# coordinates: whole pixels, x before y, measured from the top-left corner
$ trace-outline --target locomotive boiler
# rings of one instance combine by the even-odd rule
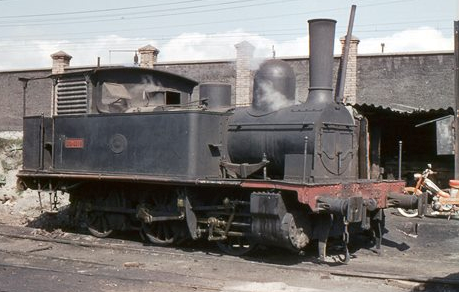
[[[370,230],[379,247],[384,219],[382,210],[398,201],[397,193],[401,193],[405,182],[359,179],[357,170],[358,158],[356,122],[352,112],[332,98],[334,20],[319,19],[310,21],[310,82],[309,95],[305,103],[295,103],[295,74],[286,62],[274,59],[263,62],[255,76],[252,106],[234,109],[231,104],[231,85],[220,83],[201,83],[199,101],[191,100],[193,90],[198,83],[187,78],[163,71],[133,67],[109,67],[53,75],[53,117],[34,116],[24,117],[24,165],[18,176],[24,186],[54,195],[59,191],[70,193],[73,220],[84,223],[93,235],[101,237],[109,236],[114,230],[138,230],[154,244],[167,245],[190,239],[204,238],[216,242],[223,251],[238,255],[248,252],[259,244],[279,246],[299,251],[312,242],[318,242],[319,258],[325,258],[327,238],[343,236],[345,255],[348,236],[351,231]],[[407,201],[405,206],[418,204]]]
[[[357,156],[356,151],[356,138],[354,134],[355,122],[353,116],[344,105],[335,103],[332,96],[333,48],[335,21],[319,20],[310,20],[310,79],[309,94],[306,103],[294,105],[295,77],[293,70],[282,60],[270,60],[261,65],[255,76],[252,106],[246,109],[236,110],[229,123],[228,148],[231,160],[240,163],[257,161],[265,154],[270,162],[268,170],[271,175],[283,179],[300,179],[304,182],[344,181],[357,178],[355,173]]]

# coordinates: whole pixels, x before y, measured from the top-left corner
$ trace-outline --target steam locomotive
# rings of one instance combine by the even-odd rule
[[[343,236],[344,252],[348,255],[346,244],[350,232],[370,230],[379,248],[384,220],[383,209],[399,201],[405,182],[360,179],[357,170],[359,161],[357,121],[347,107],[332,98],[334,20],[318,19],[309,21],[310,37],[310,87],[307,102],[295,103],[295,74],[288,64],[274,58],[263,63],[255,74],[252,106],[235,109],[231,103],[231,85],[220,83],[199,84],[199,102],[191,101],[192,91],[198,83],[187,78],[163,71],[134,67],[107,67],[53,75],[53,117],[30,116],[24,117],[23,168],[17,176],[25,187],[56,195],[58,191],[69,193],[75,220],[83,220],[91,234],[100,237],[108,236],[115,230],[140,230],[150,242],[161,245],[170,245],[184,240],[204,238],[215,242],[225,252],[235,255],[245,254],[259,244],[278,246],[299,251],[312,242],[318,242],[319,257],[324,260],[328,238]]]

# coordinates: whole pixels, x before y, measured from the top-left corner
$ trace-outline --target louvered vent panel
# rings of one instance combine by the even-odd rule
[[[71,78],[62,79],[58,80],[57,89],[57,115],[67,115],[82,114],[87,113],[88,101],[88,94],[86,81],[84,77],[80,77],[76,78],[69,79]]]

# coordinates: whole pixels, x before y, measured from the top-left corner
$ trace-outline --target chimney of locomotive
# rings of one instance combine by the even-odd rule
[[[309,94],[306,103],[309,107],[316,109],[322,109],[328,104],[333,103],[333,98],[332,93],[333,89],[332,85],[333,81],[333,69],[334,61],[333,57],[335,29],[336,21],[331,19],[314,19],[308,21],[309,25],[309,46],[310,50],[309,67],[309,79],[310,83],[309,90]]]

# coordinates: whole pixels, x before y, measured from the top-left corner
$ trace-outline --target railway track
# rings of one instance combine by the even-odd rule
[[[88,277],[99,278],[104,278],[113,280],[126,281],[130,281],[137,282],[141,284],[148,285],[155,283],[157,286],[183,288],[189,289],[192,291],[221,291],[220,287],[191,284],[187,284],[176,282],[169,280],[159,279],[145,278],[129,276],[117,276],[112,273],[94,272],[81,272],[63,271],[59,269],[55,269],[26,265],[8,264],[0,263],[0,268],[13,268],[33,271],[34,272],[40,271],[41,272],[57,274],[67,274]],[[74,261],[69,259],[61,259],[59,260],[70,261]],[[183,275],[175,274],[175,276],[181,276]],[[46,257],[52,259],[54,257]]]
[[[251,265],[254,269],[267,268],[308,273],[318,273],[337,277],[356,278],[381,281],[401,281],[413,283],[413,285],[437,285],[447,287],[458,288],[458,277],[437,277],[430,273],[424,275],[414,270],[403,267],[393,273],[382,270],[369,269],[363,262],[352,260],[351,264],[346,266],[318,264],[313,261],[313,257],[307,255],[293,265],[290,261],[294,258],[298,258],[298,254],[292,257],[283,255],[284,261],[272,255],[268,260],[262,261],[257,257],[248,257],[242,258],[222,255],[211,250],[197,251],[192,248],[180,248],[182,249],[142,245],[138,242],[126,241],[115,239],[99,239],[95,242],[81,235],[68,233],[58,235],[50,233],[38,232],[34,229],[22,227],[15,227],[0,225],[0,237],[17,241],[25,240],[40,243],[40,247],[27,250],[11,250],[0,246],[0,254],[7,254],[11,256],[36,259],[47,261],[58,261],[111,269],[114,265],[97,261],[57,255],[50,252],[58,246],[69,246],[87,249],[111,251],[117,253],[126,253],[139,255],[145,259],[154,256],[161,256],[179,258],[181,262],[192,262],[196,261],[211,262],[218,260],[231,266],[240,265]],[[197,289],[205,291],[221,291],[219,285],[198,285],[194,283],[186,284],[182,281],[171,282],[171,279],[184,278],[184,274],[168,271],[166,276],[153,280],[156,282],[179,287],[185,289]],[[26,269],[38,269],[44,272],[63,272],[56,269],[45,267],[34,267],[15,264],[1,263],[0,267],[7,267]],[[114,275],[115,279],[140,282],[142,283],[152,281],[151,276],[143,278],[138,275],[128,275],[120,276]],[[365,255],[360,255],[359,258],[371,258],[371,262],[380,261],[383,266],[393,258],[381,257],[369,253]],[[78,273],[80,275],[102,278],[112,277],[110,273],[94,271],[88,274]],[[215,277],[200,276],[199,282],[214,283]]]
[[[84,280],[92,279],[98,282],[104,279],[113,282],[130,282],[143,287],[148,287],[168,291],[221,291],[221,287],[213,283],[215,279],[203,277],[194,277],[192,281],[186,281],[187,276],[183,274],[169,271],[157,271],[154,273],[147,273],[135,268],[140,266],[133,263],[126,262],[124,271],[120,271],[119,265],[101,262],[97,260],[85,260],[67,256],[44,254],[41,252],[55,249],[60,245],[69,245],[73,247],[77,247],[97,249],[116,250],[126,249],[131,251],[142,252],[142,249],[136,249],[127,245],[105,244],[87,243],[73,239],[69,240],[56,238],[48,238],[44,236],[19,234],[2,230],[0,238],[6,239],[7,238],[22,241],[27,240],[46,244],[39,248],[30,249],[25,251],[11,250],[7,248],[0,248],[0,275],[2,270],[18,270],[57,276],[62,275],[66,277],[78,277]],[[1,259],[9,257],[9,261],[2,261]],[[13,272],[13,274],[18,274],[18,272]]]

